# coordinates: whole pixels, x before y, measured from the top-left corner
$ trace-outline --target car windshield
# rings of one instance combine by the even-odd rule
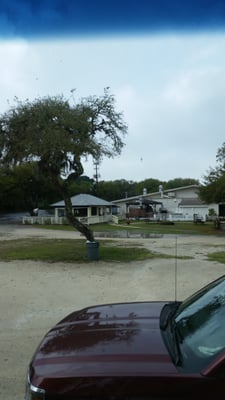
[[[225,337],[224,333],[225,327],[225,279],[223,277],[191,297],[181,304],[175,317],[176,328],[179,333],[180,343],[184,366],[189,370],[198,370],[205,367],[215,356],[225,348]]]

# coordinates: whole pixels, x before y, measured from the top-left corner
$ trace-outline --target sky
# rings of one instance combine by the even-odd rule
[[[102,95],[105,87],[110,87],[111,93],[115,95],[117,110],[124,112],[124,119],[128,126],[128,135],[124,138],[125,146],[121,155],[114,159],[104,159],[99,167],[100,180],[108,180],[124,179],[137,182],[151,178],[166,181],[177,178],[194,178],[202,181],[210,166],[215,167],[217,150],[224,143],[225,119],[225,1],[213,0],[186,1],[166,0],[124,0],[108,2],[97,0],[60,1],[0,0],[0,114],[8,110],[13,103],[15,96],[22,100],[62,94],[72,102],[76,102],[90,95]],[[93,161],[89,159],[84,165],[84,174],[92,177],[94,173]]]

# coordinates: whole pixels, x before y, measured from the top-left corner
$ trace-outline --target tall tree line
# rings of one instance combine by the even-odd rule
[[[38,166],[34,163],[26,163],[12,168],[0,167],[0,212],[17,211],[27,211],[31,213],[34,208],[47,209],[53,203],[62,199],[49,177],[39,173]],[[144,189],[149,193],[155,192],[159,190],[159,186],[163,185],[164,190],[199,183],[197,180],[189,178],[177,178],[167,181],[162,181],[151,178],[137,182],[125,180],[125,179],[95,182],[94,179],[82,175],[69,184],[69,192],[70,196],[82,193],[91,194],[104,199],[110,201],[142,194]]]

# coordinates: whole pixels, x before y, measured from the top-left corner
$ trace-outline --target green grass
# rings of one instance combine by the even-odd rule
[[[24,239],[5,241],[0,241],[0,260],[37,260],[51,262],[88,262],[86,249],[85,238],[73,240],[74,239]],[[148,223],[141,221],[134,221],[129,225],[124,221],[118,225],[106,224],[91,225],[90,227],[94,232],[97,240],[98,232],[123,231],[151,234],[162,234],[186,235],[190,234],[201,235],[220,235],[224,236],[225,231],[216,230],[213,223],[209,222],[204,224],[195,224],[191,222],[177,222],[173,225],[163,225],[156,223]],[[145,248],[140,243],[134,244],[130,241],[108,240],[101,238],[99,252],[100,260],[105,261],[127,262],[143,260],[155,258],[176,258],[174,256],[152,252]],[[66,225],[33,225],[33,227],[55,230],[69,230],[74,231],[73,227]],[[225,263],[225,252],[212,253],[208,257],[210,260]],[[187,256],[178,258],[187,259],[192,258]]]
[[[208,255],[208,259],[211,261],[215,261],[221,263],[225,263],[225,251],[219,251],[221,252],[216,252],[209,254]]]
[[[174,225],[165,225],[153,222],[148,223],[141,221],[134,221],[129,225],[126,224],[126,220],[118,225],[103,224],[91,226],[91,229],[95,232],[103,231],[120,230],[135,231],[139,230],[144,233],[161,234],[192,234],[209,235],[214,234],[212,235],[217,235],[224,232],[214,229],[214,223],[210,222],[202,224],[196,224],[192,222],[175,222]]]
[[[0,241],[0,260],[8,261],[17,260],[26,260],[45,261],[54,263],[55,262],[87,262],[86,247],[84,240],[62,239],[28,239],[18,239],[20,240]],[[151,252],[143,247],[126,245],[117,247],[114,241],[102,241],[99,250],[100,257],[101,261],[115,261],[126,262],[143,260],[155,258],[174,258],[173,256]]]
[[[213,222],[208,222],[201,224],[196,224],[192,222],[177,222],[173,225],[162,225],[158,223],[153,222],[151,223],[147,223],[143,221],[134,221],[129,225],[127,225],[126,221],[121,221],[118,225],[110,224],[101,224],[91,225],[90,227],[95,233],[102,232],[119,231],[140,232],[148,234],[171,234],[180,235],[184,234],[197,235],[217,235],[223,236],[225,235],[225,231],[215,229]],[[41,228],[51,229],[58,230],[74,230],[74,228],[70,226],[66,225],[36,225],[36,227]]]

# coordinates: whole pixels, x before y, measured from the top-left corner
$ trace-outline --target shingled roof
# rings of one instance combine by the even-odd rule
[[[72,206],[77,207],[86,207],[95,206],[99,207],[104,206],[112,206],[112,203],[109,202],[95,196],[87,194],[81,194],[71,197],[72,205]],[[51,204],[52,207],[64,207],[65,205],[65,203],[63,199],[62,201],[61,201]]]

